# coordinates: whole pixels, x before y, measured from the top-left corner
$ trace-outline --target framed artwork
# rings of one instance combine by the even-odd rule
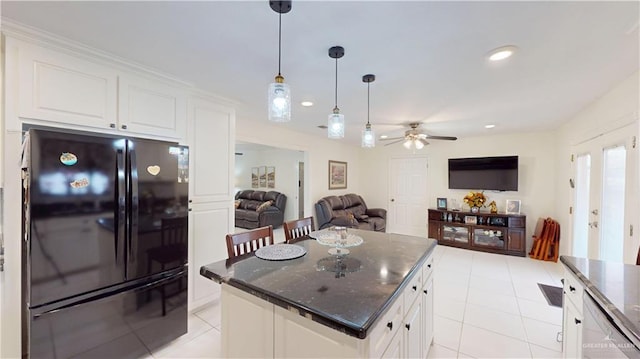
[[[437,209],[447,209],[447,198],[437,198]]]
[[[477,217],[475,216],[465,216],[464,219],[465,224],[477,224]]]
[[[344,162],[329,160],[328,165],[328,180],[329,184],[328,188],[329,190],[336,189],[347,189],[347,162]]]
[[[259,171],[258,167],[254,167],[252,168],[251,177],[251,188],[259,188]]]
[[[260,188],[264,188],[267,186],[266,177],[266,166],[263,166],[259,167],[259,186]]]
[[[519,200],[506,200],[506,207],[505,213],[508,214],[520,214],[521,201]]]
[[[267,187],[270,188],[275,188],[275,167],[267,167],[266,169]]]

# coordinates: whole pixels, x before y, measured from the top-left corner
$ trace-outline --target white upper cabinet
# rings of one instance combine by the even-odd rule
[[[190,190],[190,199],[195,203],[199,203],[215,201],[229,201],[229,206],[233,197],[233,185],[232,181],[234,169],[235,123],[235,112],[233,108],[200,98],[193,98],[189,100],[188,121],[188,141],[190,148],[190,167],[191,171]]]
[[[18,115],[23,118],[96,127],[108,129],[116,124],[117,88],[117,74],[115,70],[68,54],[9,39],[7,45],[8,51],[17,50],[18,56],[18,79],[17,83],[19,88]]]
[[[142,134],[148,134],[179,139],[184,138],[187,112],[187,93],[182,88],[158,81],[126,73],[119,76],[118,93],[119,97],[118,116],[118,130]]]

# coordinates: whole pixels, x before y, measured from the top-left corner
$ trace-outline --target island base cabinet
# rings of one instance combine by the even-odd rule
[[[227,358],[235,357],[250,358],[268,358],[273,357],[274,305],[266,301],[258,300],[253,296],[227,285],[222,285],[221,299],[222,303],[222,347],[222,357]]]
[[[582,357],[582,343],[583,297],[584,287],[581,285],[579,280],[565,267],[564,274],[563,303],[563,358],[578,358]]]

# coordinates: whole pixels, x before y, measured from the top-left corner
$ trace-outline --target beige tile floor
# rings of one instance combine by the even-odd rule
[[[555,339],[561,330],[562,310],[548,305],[536,283],[561,286],[562,268],[559,263],[538,261],[527,258],[491,254],[438,246],[435,252],[436,269],[434,287],[435,293],[434,314],[435,336],[428,358],[561,358],[561,344]],[[189,318],[189,333],[158,351],[150,354],[154,358],[215,358],[221,356],[220,309],[219,298],[215,298],[211,303],[194,311]],[[284,236],[280,233],[275,235],[278,243]]]

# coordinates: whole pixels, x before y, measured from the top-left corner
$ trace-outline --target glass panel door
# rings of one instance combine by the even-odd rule
[[[631,134],[637,133],[637,124],[633,123],[597,136],[573,148],[577,155],[574,164],[574,182],[571,255],[615,262],[635,263],[639,243],[637,234],[633,232],[633,226],[638,223],[638,175],[638,159],[635,144],[636,137]]]

